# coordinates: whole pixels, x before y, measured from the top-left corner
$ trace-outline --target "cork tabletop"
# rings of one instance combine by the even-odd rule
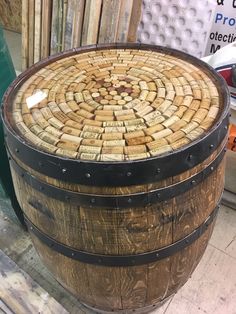
[[[210,73],[186,59],[170,54],[156,51],[133,49],[117,49],[113,48],[84,52],[52,62],[39,70],[27,79],[17,92],[13,103],[12,116],[15,127],[20,135],[38,149],[62,156],[78,159],[96,161],[119,161],[143,159],[174,151],[185,146],[203,136],[212,126],[222,110],[218,89],[214,82]]]

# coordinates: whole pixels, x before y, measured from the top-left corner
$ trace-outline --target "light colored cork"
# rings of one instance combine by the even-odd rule
[[[158,156],[184,147],[204,135],[213,125],[222,109],[222,103],[219,89],[211,78],[211,74],[189,62],[187,56],[185,61],[175,56],[149,50],[121,49],[113,49],[95,50],[83,54],[79,53],[70,58],[66,57],[51,63],[34,74],[20,86],[13,101],[12,111],[12,121],[21,136],[38,148],[64,157],[101,162],[135,160]],[[27,98],[40,91],[44,92],[46,97],[30,109],[27,104]]]

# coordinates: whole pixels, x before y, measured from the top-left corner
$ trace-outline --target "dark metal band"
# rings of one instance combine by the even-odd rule
[[[38,63],[30,68],[16,79],[4,96],[4,111],[2,115],[7,145],[12,153],[16,155],[23,163],[35,170],[45,175],[64,181],[93,186],[125,186],[149,183],[165,179],[169,177],[177,175],[192,168],[210,156],[214,150],[218,147],[227,134],[229,119],[229,94],[227,90],[227,86],[223,78],[216,74],[212,74],[214,70],[204,62],[194,57],[173,49],[156,46],[141,44],[128,44],[116,44],[96,45],[75,49],[56,55]],[[27,79],[40,69],[57,60],[84,52],[111,48],[152,50],[175,56],[185,60],[188,60],[197,66],[201,67],[203,71],[207,72],[214,82],[221,87],[221,96],[220,100],[224,105],[224,109],[216,124],[202,137],[185,147],[163,155],[146,159],[132,161],[118,162],[102,162],[75,160],[54,155],[39,150],[28,143],[15,132],[10,124],[11,108],[16,91]]]
[[[223,159],[225,152],[224,146],[213,162],[208,165],[205,169],[185,180],[175,184],[148,192],[138,193],[126,195],[114,195],[116,196],[86,194],[67,190],[56,187],[40,180],[26,171],[17,164],[8,152],[11,165],[18,174],[18,175],[22,177],[25,182],[33,188],[49,197],[62,201],[69,201],[79,206],[108,208],[112,209],[121,209],[131,207],[142,207],[172,198],[189,190],[201,182],[215,170]]]
[[[135,255],[104,255],[81,251],[72,248],[64,244],[58,242],[44,233],[40,230],[25,216],[26,223],[30,232],[31,232],[45,244],[53,250],[68,257],[79,261],[85,263],[98,265],[105,266],[119,266],[123,267],[140,265],[155,262],[173,255],[187,247],[197,240],[207,229],[214,220],[218,212],[219,206],[217,206],[206,220],[196,229],[188,235],[180,240],[170,245],[160,249],[153,251],[139,254]]]
[[[119,162],[111,164],[100,162],[86,162],[78,160],[60,158],[35,149],[24,143],[5,129],[7,134],[6,141],[8,147],[11,153],[16,155],[20,160],[28,166],[37,171],[48,176],[64,181],[93,186],[125,186],[149,183],[158,181],[173,176],[177,175],[192,168],[203,161],[212,154],[215,149],[219,146],[227,134],[228,130],[228,115],[222,121],[219,127],[211,134],[202,139],[194,145],[172,153],[155,158],[151,158],[138,161],[128,161],[124,163]]]

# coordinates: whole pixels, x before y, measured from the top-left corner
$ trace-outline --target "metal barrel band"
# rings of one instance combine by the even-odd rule
[[[227,135],[229,118],[227,114],[211,134],[209,134],[192,145],[181,150],[151,158],[141,160],[121,162],[94,162],[71,159],[49,154],[31,146],[24,141],[18,136],[14,135],[5,125],[6,142],[11,152],[14,152],[19,160],[36,171],[59,180],[86,185],[97,186],[127,186],[154,182],[168,178],[168,177],[177,175],[194,167],[202,162],[211,155]]]
[[[194,175],[188,179],[175,184],[148,192],[139,193],[127,195],[114,196],[85,194],[71,191],[59,188],[42,181],[35,177],[19,166],[8,151],[11,165],[14,169],[24,180],[28,184],[33,188],[49,197],[62,201],[69,201],[79,206],[98,207],[120,209],[132,207],[141,207],[153,204],[170,199],[189,190],[200,183],[216,169],[224,157],[225,151],[224,146],[220,152],[212,163],[208,165],[205,169]]]
[[[29,230],[31,232],[43,243],[49,247],[53,250],[59,253],[72,259],[77,260],[84,263],[104,266],[119,267],[135,266],[155,262],[171,256],[187,247],[193,243],[206,231],[209,226],[214,220],[218,212],[219,206],[217,206],[212,212],[208,218],[196,229],[188,235],[180,240],[170,245],[160,249],[135,255],[108,255],[96,254],[88,252],[78,250],[70,247],[64,244],[58,242],[44,233],[40,230],[25,216],[25,220]]]

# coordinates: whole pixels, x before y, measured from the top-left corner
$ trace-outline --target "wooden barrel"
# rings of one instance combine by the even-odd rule
[[[212,232],[224,183],[224,157],[228,131],[229,97],[225,83],[209,66],[193,57],[178,51],[154,46],[134,44],[114,44],[80,48],[57,55],[35,65],[20,76],[5,95],[3,116],[7,147],[17,196],[24,213],[34,245],[44,263],[58,281],[83,303],[99,312],[147,312],[159,305],[175,292],[186,282],[201,258]]]

